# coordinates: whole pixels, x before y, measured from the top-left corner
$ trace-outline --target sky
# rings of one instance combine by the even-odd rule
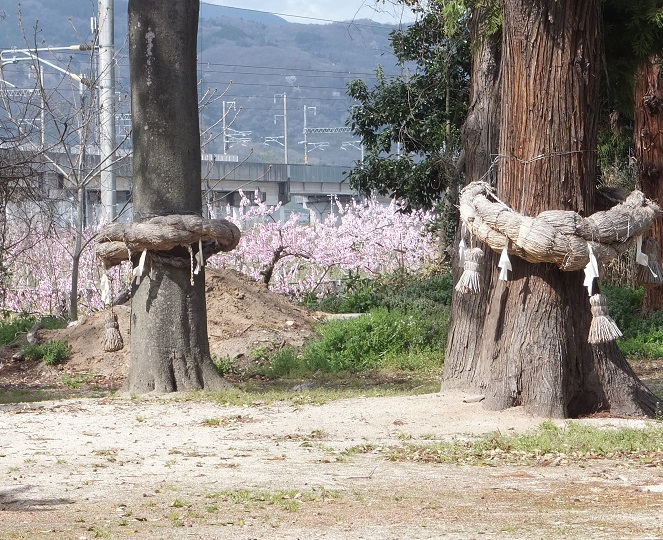
[[[403,6],[377,0],[205,0],[206,2],[225,6],[263,11],[277,14],[292,22],[322,24],[332,21],[347,21],[357,19],[370,19],[377,22],[396,24],[403,22],[411,22],[415,19],[411,11],[407,10]]]

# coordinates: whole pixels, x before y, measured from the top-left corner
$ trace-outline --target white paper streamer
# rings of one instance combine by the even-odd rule
[[[147,252],[147,250],[143,250],[139,260],[139,263],[137,267],[133,269],[132,274],[135,279],[136,277],[136,285],[139,285],[142,277],[144,273],[144,269]]]
[[[508,255],[508,251],[506,245],[502,250],[498,265],[499,269],[500,267],[500,272],[499,279],[504,281],[508,281],[508,271],[512,271],[512,266]]]
[[[458,248],[459,250],[459,263],[462,265],[464,262],[465,255],[466,245],[464,238],[461,237]]]
[[[587,287],[590,298],[593,294],[593,287],[594,279],[599,277],[598,263],[596,258],[591,247],[588,244],[589,256],[589,261],[584,270],[585,274],[584,286]]]
[[[194,273],[196,276],[205,265],[204,262],[204,258],[202,244],[202,239],[199,239],[199,247],[198,251],[195,255],[196,266]]]
[[[101,281],[100,285],[101,291],[101,300],[104,305],[109,305],[111,302],[111,288],[110,281],[107,275],[104,273],[101,277]]]
[[[649,266],[649,259],[648,255],[642,252],[642,247],[643,239],[642,234],[636,238],[636,254],[635,259],[637,263],[643,266]]]

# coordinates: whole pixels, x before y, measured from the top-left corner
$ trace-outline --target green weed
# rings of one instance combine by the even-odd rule
[[[212,361],[216,368],[219,373],[223,376],[231,375],[238,373],[238,366],[236,361],[232,359],[228,356],[221,357],[213,356]]]
[[[33,326],[37,320],[35,317],[8,317],[0,321],[0,347],[13,342],[19,335],[27,333]],[[41,322],[44,329],[54,329],[65,328],[67,323],[62,319],[54,317],[42,317]]]
[[[647,358],[663,358],[663,312],[656,312],[646,317],[641,316],[641,312],[644,295],[644,288],[606,286],[602,288],[609,301],[610,314],[617,324],[624,335],[618,342],[620,348],[627,357]]]
[[[22,348],[22,353],[25,358],[32,360],[43,360],[46,365],[57,365],[67,360],[71,353],[71,345],[65,340],[56,340],[43,344],[27,345]]]
[[[381,307],[366,315],[352,319],[329,321],[319,328],[320,339],[308,345],[303,352],[304,361],[311,371],[335,372],[342,371],[358,372],[387,367],[396,367],[406,369],[412,366],[409,355],[432,349],[440,350],[446,338],[446,320],[438,326],[425,319],[397,310],[390,311]]]
[[[541,424],[538,429],[530,433],[506,435],[499,433],[494,433],[465,441],[441,442],[433,444],[412,443],[401,446],[384,449],[390,459],[397,461],[414,461],[479,464],[495,461],[510,463],[535,463],[544,459],[574,461],[599,458],[627,458],[646,462],[651,459],[651,454],[660,454],[663,450],[663,426],[655,425],[643,429],[631,428],[620,429],[611,427],[599,428],[582,425],[576,422],[568,422],[560,426],[549,421]]]

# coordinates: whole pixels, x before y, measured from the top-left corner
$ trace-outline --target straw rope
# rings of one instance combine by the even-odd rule
[[[202,241],[205,258],[221,251],[230,251],[238,245],[241,235],[237,226],[225,219],[207,219],[194,215],[170,215],[156,217],[139,223],[127,224],[117,223],[106,225],[96,237],[95,253],[107,269],[127,260],[132,253],[139,253],[146,250],[152,252],[167,251],[179,246],[187,247]]]
[[[490,185],[480,181],[471,183],[461,191],[459,208],[461,219],[471,234],[499,253],[506,247],[509,253],[533,263],[551,263],[566,271],[580,270],[586,267],[589,261],[590,248],[601,263],[609,262],[625,251],[633,239],[647,231],[661,214],[661,208],[639,191],[633,191],[625,200],[606,211],[597,212],[585,218],[576,212],[559,210],[545,211],[534,217],[524,216],[516,212],[498,199]]]

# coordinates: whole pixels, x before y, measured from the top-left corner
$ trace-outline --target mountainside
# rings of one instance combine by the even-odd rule
[[[304,156],[303,132],[305,111],[308,128],[344,127],[352,101],[346,96],[346,84],[353,79],[374,80],[375,67],[380,63],[388,75],[397,73],[396,59],[391,52],[389,35],[396,27],[365,21],[319,25],[290,23],[278,16],[249,10],[202,4],[198,39],[200,95],[214,96],[213,102],[203,110],[202,128],[213,126],[207,136],[211,141],[204,150],[209,153],[223,153],[221,118],[225,100],[229,153],[245,158],[251,153],[251,161],[283,161],[284,111],[283,94],[287,94],[286,107],[289,163],[302,163]],[[0,0],[0,13],[5,12],[0,24],[0,49],[67,46],[71,44],[90,43],[92,38],[90,19],[96,16],[97,0],[60,0],[56,3],[43,0],[25,0],[19,4],[5,0]],[[349,164],[360,157],[358,145],[350,133],[317,133],[308,135],[309,163]],[[117,61],[118,112],[128,113],[130,109],[127,46],[127,0],[115,0],[115,26]],[[44,52],[43,57],[75,72],[86,73],[90,64],[89,53],[68,53],[59,55]],[[27,61],[3,67],[3,78],[14,83],[27,84]]]

